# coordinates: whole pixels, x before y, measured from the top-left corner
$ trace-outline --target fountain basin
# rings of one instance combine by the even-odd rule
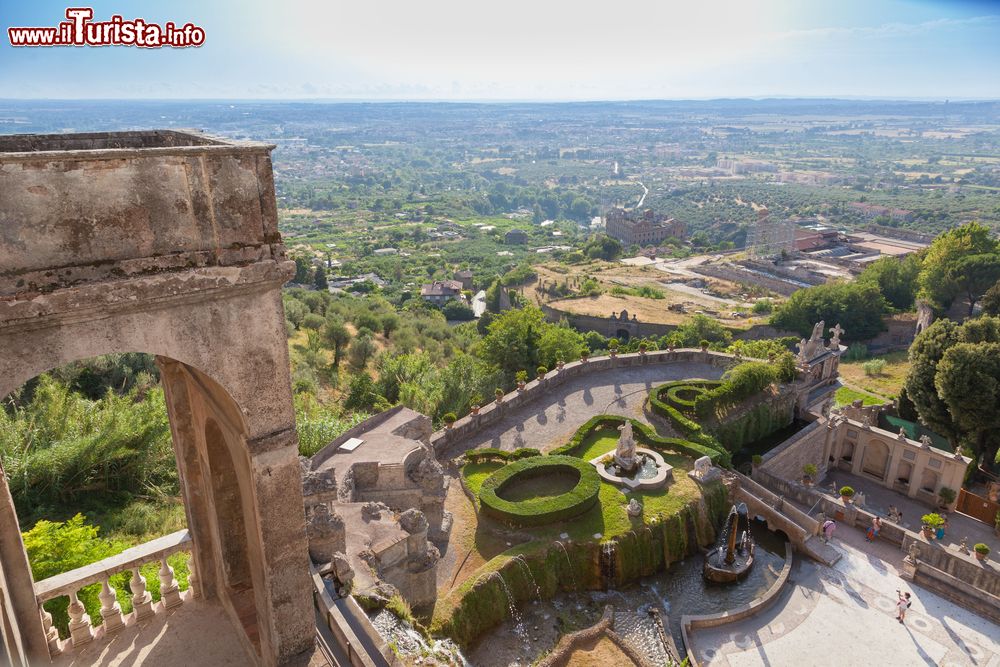
[[[754,560],[754,547],[751,541],[747,556],[737,556],[732,564],[725,563],[726,547],[718,547],[709,552],[705,557],[703,569],[703,575],[707,580],[717,583],[731,583],[743,579],[749,572]]]
[[[610,454],[604,454],[590,460],[589,464],[593,465],[601,479],[610,483],[628,488],[633,491],[638,490],[652,490],[664,487],[668,482],[673,480],[672,466],[666,463],[660,454],[650,449],[638,447],[634,449],[637,456],[642,455],[651,459],[655,467],[655,473],[651,476],[640,476],[638,471],[629,475],[623,474],[619,475],[609,470],[605,462]]]

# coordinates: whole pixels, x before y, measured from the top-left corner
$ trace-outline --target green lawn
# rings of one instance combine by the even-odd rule
[[[633,496],[644,505],[644,517],[647,522],[657,515],[661,518],[671,515],[700,495],[700,488],[685,475],[692,468],[692,460],[687,456],[672,452],[661,452],[666,462],[674,467],[674,483],[664,489],[623,494],[617,486],[602,481],[599,496],[599,503],[583,514],[569,521],[537,527],[527,527],[519,529],[546,543],[558,539],[561,533],[568,533],[573,540],[592,540],[598,532],[606,539],[629,532],[642,524],[642,518],[630,519],[623,508]],[[601,429],[585,438],[577,456],[585,462],[615,449],[620,433],[615,429]],[[476,495],[487,477],[504,465],[498,462],[485,462],[465,465],[461,473],[469,489]],[[511,554],[530,550],[532,542],[514,548]],[[477,516],[479,522],[492,521],[486,517]]]
[[[862,392],[846,387],[842,387],[835,392],[835,402],[838,407],[851,404],[854,400],[861,399],[864,405],[874,405],[886,402],[885,398]]]

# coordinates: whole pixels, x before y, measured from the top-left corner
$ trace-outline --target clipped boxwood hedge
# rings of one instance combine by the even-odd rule
[[[568,443],[552,451],[551,454],[556,455],[578,456],[584,439],[596,430],[617,429],[623,425],[626,419],[632,422],[634,438],[640,444],[656,451],[673,450],[694,458],[709,456],[715,464],[726,467],[730,465],[729,453],[710,436],[702,434],[709,444],[678,438],[666,438],[659,435],[647,424],[634,419],[613,415],[596,415],[580,427]]]
[[[479,495],[482,513],[509,523],[525,526],[537,526],[570,519],[590,509],[598,500],[601,481],[596,469],[586,461],[568,456],[549,455],[525,458],[508,464],[491,475],[483,482]],[[520,480],[549,475],[559,470],[568,468],[579,473],[579,480],[572,489],[563,494],[517,501],[506,500],[497,495],[507,486]]]
[[[479,448],[481,449],[471,450],[465,453],[465,458],[468,463],[495,462],[509,462],[540,455],[542,453],[538,449],[532,448],[520,448],[510,452],[494,448]]]
[[[709,380],[681,380],[667,383],[653,389],[658,400],[672,405],[679,410],[693,412],[699,396],[712,392],[722,384],[721,381]],[[683,398],[684,393],[694,394],[691,398]]]

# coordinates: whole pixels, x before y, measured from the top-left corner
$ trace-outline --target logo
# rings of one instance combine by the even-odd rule
[[[198,47],[204,43],[206,37],[204,29],[190,22],[180,26],[170,21],[162,25],[139,18],[128,20],[119,15],[114,15],[107,21],[93,21],[94,9],[87,7],[73,7],[65,9],[66,20],[53,27],[10,27],[6,30],[12,47],[99,46],[128,46],[146,48],[157,48],[168,47],[175,48]]]

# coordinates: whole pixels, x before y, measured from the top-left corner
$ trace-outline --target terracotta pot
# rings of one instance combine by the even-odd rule
[[[480,406],[476,405],[478,406],[472,406],[471,409],[471,414],[476,415],[478,415],[480,410]]]
[[[520,391],[524,391],[525,385],[526,383],[523,381],[518,381],[518,390]]]
[[[989,554],[983,554],[978,552],[974,552],[976,557],[978,561],[985,561],[988,555]]]
[[[852,500],[852,497],[848,496],[841,496],[841,500],[846,504],[850,504]]]

